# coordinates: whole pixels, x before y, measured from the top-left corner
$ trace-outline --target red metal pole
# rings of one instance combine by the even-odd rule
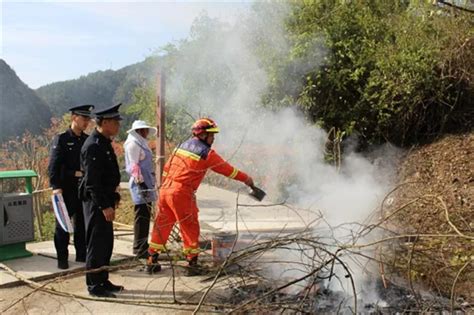
[[[157,155],[156,162],[156,176],[158,187],[161,186],[161,182],[165,156],[165,75],[162,73],[158,73],[157,78],[157,91],[156,114],[156,121],[158,130],[156,140]]]

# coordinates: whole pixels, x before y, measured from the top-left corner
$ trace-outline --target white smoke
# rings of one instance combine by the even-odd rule
[[[269,75],[252,49],[252,41],[258,38],[265,44],[272,47],[273,54],[284,56],[289,54],[289,46],[283,29],[288,8],[281,4],[276,7],[269,4],[268,14],[255,18],[252,12],[238,20],[234,25],[224,24],[210,36],[198,39],[197,44],[184,44],[168,84],[168,103],[187,105],[187,111],[196,118],[205,114],[216,120],[221,129],[215,143],[216,150],[234,165],[249,173],[268,193],[268,197],[280,200],[284,195],[288,202],[298,207],[319,209],[330,228],[356,222],[363,223],[377,208],[390,187],[391,165],[382,166],[354,152],[346,152],[340,171],[325,162],[325,144],[328,136],[325,131],[306,120],[302,114],[294,108],[271,110],[261,107],[262,96],[267,92]],[[365,280],[362,269],[368,268],[348,259],[347,264],[357,276],[358,288],[360,292]],[[307,60],[301,59],[297,70],[302,75],[310,68],[317,67],[322,60]],[[336,228],[333,232],[339,242],[344,243],[352,238],[351,231]],[[183,91],[196,90],[194,99],[185,99]],[[323,57],[326,49],[318,45],[319,40],[315,39],[315,47]],[[378,159],[382,159],[386,151],[381,149],[377,154]],[[211,81],[217,75],[219,82]],[[351,289],[346,287],[345,291],[350,293]],[[193,86],[192,81],[201,83]],[[345,272],[341,271],[342,279]]]

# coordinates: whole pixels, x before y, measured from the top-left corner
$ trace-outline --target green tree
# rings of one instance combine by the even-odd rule
[[[293,4],[291,13],[287,21],[287,27],[291,48],[283,63],[269,65],[272,76],[281,79],[271,80],[272,85],[266,102],[284,104],[296,103],[307,113],[308,117],[328,130],[333,127],[343,130],[348,134],[357,132],[364,144],[378,143],[388,141],[401,145],[407,145],[421,141],[429,140],[443,132],[455,131],[472,126],[473,25],[469,15],[461,12],[454,14],[440,7],[413,1],[392,2],[378,1],[322,1],[297,2]],[[289,88],[282,77],[298,82],[299,86]]]

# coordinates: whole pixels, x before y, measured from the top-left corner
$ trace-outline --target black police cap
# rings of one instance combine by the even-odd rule
[[[120,103],[118,104],[105,109],[99,111],[95,111],[94,114],[98,119],[111,119],[120,120],[124,119],[120,116],[119,109],[119,108],[122,104]]]
[[[92,111],[95,107],[95,106],[90,104],[87,104],[83,105],[76,106],[69,108],[69,110],[73,114],[89,117],[93,116],[92,115]]]

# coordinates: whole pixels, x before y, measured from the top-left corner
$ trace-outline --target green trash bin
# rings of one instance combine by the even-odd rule
[[[33,197],[32,178],[38,176],[33,170],[18,170],[14,171],[0,171],[0,182],[1,186],[0,195],[0,261],[30,256],[33,255],[25,249],[25,242],[34,240],[34,227],[33,204]],[[7,181],[17,180],[18,179],[24,179],[25,183],[24,192],[17,192],[13,193],[3,191]]]

